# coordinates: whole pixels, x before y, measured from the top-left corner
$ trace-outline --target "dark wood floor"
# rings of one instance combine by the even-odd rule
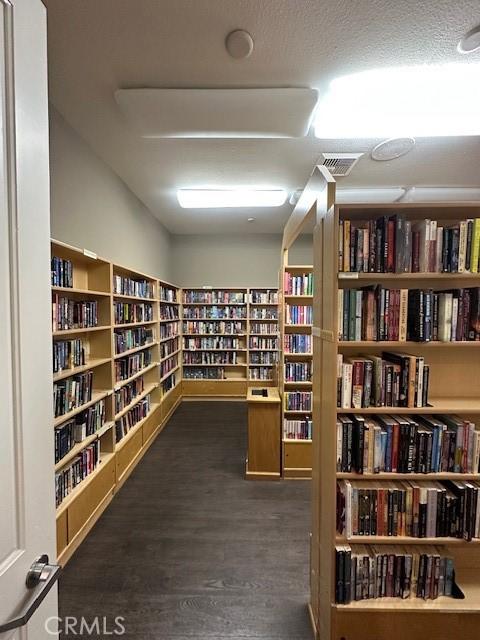
[[[272,482],[247,482],[243,478],[246,437],[246,408],[244,403],[231,402],[213,403],[183,403],[65,569],[59,586],[60,616],[108,617],[107,629],[112,627],[115,616],[124,616],[126,632],[122,637],[127,640],[308,640],[311,636],[306,606],[308,595],[308,539],[310,512],[308,481]]]

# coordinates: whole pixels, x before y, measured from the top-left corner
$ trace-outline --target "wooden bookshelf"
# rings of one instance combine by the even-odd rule
[[[282,474],[284,478],[298,479],[303,478],[311,478],[312,470],[312,439],[292,439],[286,431],[286,420],[299,421],[312,418],[312,411],[299,410],[295,411],[287,409],[285,404],[286,394],[298,392],[311,392],[312,385],[311,380],[287,380],[287,367],[293,363],[301,363],[311,367],[313,352],[294,353],[286,350],[286,340],[289,335],[311,336],[312,324],[310,319],[305,319],[301,322],[295,322],[287,316],[287,308],[296,307],[306,307],[311,309],[313,304],[313,294],[308,293],[303,286],[300,290],[292,288],[288,282],[291,277],[310,279],[313,274],[313,265],[292,265],[288,263],[288,250],[284,249],[282,253],[282,264],[279,281],[281,292],[280,326],[282,350],[279,380],[282,400],[281,421],[282,447]]]
[[[278,366],[280,346],[279,337],[279,313],[278,288],[250,288],[248,292],[248,323],[247,327],[248,339],[248,374],[249,386],[260,386],[267,387],[275,385],[277,377],[276,372]]]
[[[454,538],[418,538],[383,536],[353,536],[347,540],[336,532],[336,482],[341,478],[376,483],[389,480],[477,480],[479,474],[436,473],[422,474],[344,474],[336,471],[336,422],[338,413],[389,414],[457,414],[468,419],[480,415],[480,396],[477,382],[480,372],[476,342],[425,343],[409,342],[339,342],[338,337],[337,288],[359,287],[384,283],[404,288],[429,288],[438,290],[479,285],[479,274],[417,273],[388,274],[382,273],[339,274],[337,252],[340,220],[362,222],[398,213],[413,221],[420,221],[426,218],[442,221],[445,225],[480,216],[480,203],[424,203],[361,205],[335,205],[335,183],[324,167],[317,167],[303,194],[303,215],[312,210],[315,218],[314,245],[314,274],[315,278],[313,343],[314,347],[313,400],[314,424],[321,426],[313,432],[313,523],[311,543],[311,586],[310,615],[316,637],[325,640],[369,640],[373,638],[396,640],[433,637],[445,640],[461,635],[472,640],[477,637],[480,618],[480,539],[468,541]],[[464,599],[441,597],[435,600],[384,598],[359,601],[344,605],[335,604],[335,544],[347,544],[404,546],[429,544],[442,548],[454,559],[457,583],[465,595]],[[418,408],[385,407],[356,410],[337,408],[337,354],[362,355],[387,349],[425,355],[431,370],[429,406]],[[297,220],[302,211],[293,211],[292,220]]]
[[[55,465],[55,472],[60,473],[70,465],[83,450],[98,441],[100,449],[100,459],[94,470],[66,495],[57,508],[57,545],[58,561],[64,565],[76,550],[161,430],[181,400],[181,290],[175,286],[131,268],[120,265],[99,257],[91,251],[83,250],[52,240],[51,245],[52,257],[71,261],[71,286],[55,283],[52,287],[52,303],[59,297],[76,302],[97,301],[97,325],[93,326],[64,329],[52,331],[52,337],[59,353],[67,347],[64,343],[75,344],[83,352],[82,362],[68,358],[53,376],[54,383],[61,383],[74,376],[93,371],[92,399],[54,419],[54,428],[60,427],[100,401],[105,402],[105,418],[103,426],[80,442],[76,442]],[[131,427],[121,440],[117,441],[115,423],[148,395],[151,399],[149,413]],[[115,302],[124,305],[152,305],[152,316],[130,322],[115,321]],[[115,395],[133,383],[139,383],[143,378],[143,389],[139,392],[115,414]],[[116,352],[116,334],[141,331],[147,329],[151,338],[146,341],[128,334],[133,345],[121,352]],[[162,363],[173,357],[177,362],[165,375],[161,376]],[[124,285],[119,285],[119,279],[125,279]],[[128,285],[134,289],[121,289]],[[131,372],[128,376],[120,371]]]

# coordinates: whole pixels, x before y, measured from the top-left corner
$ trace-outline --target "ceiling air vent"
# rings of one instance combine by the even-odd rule
[[[343,177],[348,175],[363,154],[364,153],[322,153],[323,161],[320,163],[325,166],[330,172],[333,177]]]

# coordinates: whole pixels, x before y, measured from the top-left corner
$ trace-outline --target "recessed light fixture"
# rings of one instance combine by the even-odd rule
[[[249,217],[248,219],[247,217],[247,222],[251,223],[255,221],[255,218],[253,217]]]
[[[376,69],[337,78],[331,82],[327,92],[316,109],[315,134],[318,138],[333,139],[462,136],[480,135],[480,119],[478,115],[478,106],[480,102],[480,64],[450,64],[422,65]]]
[[[457,46],[457,50],[459,53],[466,54],[472,53],[480,49],[480,24],[467,33],[460,41]]]
[[[232,189],[179,189],[177,192],[177,198],[179,203],[182,208],[230,208],[253,207],[276,207],[284,204],[287,197],[287,191],[280,189],[230,188]]]

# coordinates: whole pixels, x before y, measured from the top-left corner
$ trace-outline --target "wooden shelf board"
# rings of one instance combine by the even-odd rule
[[[184,302],[182,303],[184,307],[195,306],[203,306],[207,307],[214,306],[245,306],[248,304],[245,302],[240,302],[242,303],[236,302],[227,303],[203,302]]]
[[[419,408],[397,407],[374,407],[354,409],[337,408],[337,413],[346,414],[344,413],[363,414],[397,414],[401,415],[408,414],[420,414],[461,413],[480,414],[480,400],[476,398],[433,398],[429,400],[429,406]]]
[[[284,270],[285,272],[289,272],[293,270],[296,271],[300,270],[305,271],[313,271],[313,265],[285,265]]]
[[[89,360],[87,364],[76,367],[69,369],[64,369],[54,374],[53,375],[53,381],[56,382],[62,379],[64,379],[98,367],[111,361],[111,358],[98,358]]]
[[[115,292],[111,295],[113,295],[114,300],[119,299],[124,300],[122,299],[129,300],[143,302],[152,302],[150,303],[158,302],[158,298],[151,298],[139,296],[131,295],[116,293]]]
[[[63,258],[66,256],[73,261],[93,266],[98,264],[109,265],[110,262],[98,256],[94,252],[90,252],[85,248],[78,248],[58,240],[52,239],[50,241],[52,249],[52,256],[55,256],[55,247],[59,248],[63,254]]]
[[[179,363],[177,366],[172,369],[162,377],[160,379],[160,383],[161,383],[169,377],[179,369],[181,365]]]
[[[173,340],[177,338],[180,338],[182,334],[178,334],[176,335],[160,339],[159,342],[159,343],[163,343],[168,341]]]
[[[280,304],[277,302],[264,302],[256,303],[250,302],[249,305],[252,306],[256,306],[260,307],[271,306],[276,307]]]
[[[159,361],[162,363],[181,352],[181,349],[177,349],[177,350],[167,355]]]
[[[98,297],[109,297],[111,296],[110,292],[94,290],[71,287],[52,286],[51,288],[52,292],[56,293],[60,293],[82,295],[86,295]]]
[[[294,329],[301,328],[311,328],[314,326],[311,324],[294,324],[288,323],[290,324],[285,323],[284,326],[285,329],[290,328],[296,328]]]
[[[272,323],[276,323],[280,320],[277,318],[254,318],[250,317],[248,318],[249,322],[257,322]],[[260,334],[263,335],[268,335],[266,334]]]
[[[59,505],[56,510],[56,517],[58,518],[71,504],[86,488],[94,479],[98,473],[104,466],[115,454],[113,453],[101,453],[100,461],[94,471],[81,481]]]
[[[277,352],[281,349],[278,348],[276,349],[268,348],[249,348],[249,351],[254,352]]]
[[[184,353],[185,352],[245,352],[248,350],[245,348],[240,348],[236,349],[232,348],[228,348],[222,349],[218,348],[214,349],[214,348],[210,349],[206,348],[192,348],[194,349],[187,348],[183,348]]]
[[[114,327],[115,329],[124,328],[137,327],[150,325],[155,324],[159,321],[156,320],[150,320],[152,321],[132,322],[131,323],[115,324]]]
[[[147,419],[160,407],[160,402],[152,403],[151,404],[150,410],[147,415],[130,428],[126,435],[118,442],[116,442],[115,447],[115,452],[121,449],[129,440],[142,426]]]
[[[150,393],[159,386],[159,382],[153,382],[155,383],[148,384],[142,392],[133,398],[133,400],[120,411],[115,415],[114,420],[116,421],[118,420]]]
[[[306,300],[313,300],[313,295],[305,294],[284,294],[284,299]]]
[[[155,341],[148,343],[147,344],[132,348],[126,351],[114,355],[114,359],[119,359],[127,356],[142,350],[147,349],[159,344],[159,342]]]
[[[463,539],[446,537],[440,537],[418,538],[402,536],[379,536],[358,535],[348,538],[341,536],[336,537],[336,544],[352,544],[375,545],[379,544],[398,545],[425,545],[468,546],[480,544],[480,539],[475,539],[468,541]]]
[[[307,387],[311,387],[313,383],[310,381],[284,381],[284,386],[290,386]]]
[[[312,410],[309,411],[305,410],[285,410],[283,411],[284,415],[296,415],[301,414],[310,415],[312,414]]]
[[[427,342],[405,341],[404,342],[398,341],[338,341],[337,345],[339,349],[358,348],[377,348],[381,349],[394,348],[410,348],[421,349],[426,348],[430,349],[435,348],[456,348],[460,347],[464,348],[473,347],[480,347],[480,341],[455,341],[449,342],[431,341]]]
[[[476,281],[480,280],[480,273],[471,273],[467,272],[459,273],[442,273],[432,272],[410,273],[379,273],[347,272],[338,272],[338,279],[342,281],[357,280],[380,281],[417,280],[440,280],[449,281],[461,279]]]
[[[311,444],[314,442],[310,439],[298,439],[282,438],[282,442],[290,444]]]
[[[114,422],[111,421],[104,424],[100,429],[83,440],[77,443],[66,455],[55,464],[55,471],[57,471],[68,465],[69,462],[78,455],[81,451],[87,447],[114,426]]]
[[[186,322],[193,322],[191,321],[199,322],[203,322],[207,321],[212,322],[247,322],[247,318],[241,318],[219,317],[206,317],[194,318],[184,317],[180,319]],[[226,335],[225,333],[220,335]],[[212,333],[208,335],[213,335]]]
[[[215,336],[236,337],[246,337],[246,333],[237,334],[239,333],[183,333],[182,336],[187,337],[208,336]]]
[[[210,368],[215,367],[246,367],[248,363],[244,363],[230,364],[232,363],[224,364],[199,364],[183,363],[183,367],[198,367],[203,368],[208,367]]]
[[[110,330],[112,328],[111,325],[101,325],[103,326],[87,327],[79,328],[63,330],[56,330],[52,332],[52,336],[55,337],[72,335],[89,332]]]
[[[312,357],[313,355],[313,353],[312,352],[304,353],[295,353],[283,352],[283,354],[285,358]]]
[[[266,337],[278,337],[279,335],[279,333],[278,332],[270,333],[262,333],[250,332],[249,336],[253,336],[257,337],[257,336],[261,337],[265,336]]]
[[[217,379],[213,378],[187,378],[183,377],[181,381],[190,382],[202,383],[209,382],[223,382],[221,383],[230,382],[248,382],[247,378],[237,378],[237,377]]]
[[[260,379],[258,378],[248,378],[248,382],[256,382],[260,383],[267,382],[272,382],[274,381],[273,378]]]
[[[250,362],[248,363],[250,367],[273,367],[277,365],[277,363],[254,363]]]
[[[66,422],[79,413],[83,411],[109,395],[113,392],[109,390],[97,390],[92,392],[92,399],[89,401],[62,415],[55,418],[54,421],[54,428]]]
[[[176,301],[171,301],[165,300],[160,298],[158,301],[163,304],[175,305],[178,306],[183,303],[181,303]]]
[[[452,473],[444,472],[423,474],[421,473],[404,473],[382,472],[376,474],[366,473],[362,474],[343,472],[336,472],[337,479],[364,480],[370,480],[374,481],[381,480],[419,480],[430,481],[453,480],[480,480],[480,473]]]
[[[149,365],[126,379],[115,382],[114,391],[118,391],[124,386],[131,382],[142,375],[146,373],[154,368],[159,366],[159,362],[154,362]]]
[[[181,321],[181,318],[176,318],[172,319],[160,319],[159,321],[155,321],[164,324],[177,322]]]

